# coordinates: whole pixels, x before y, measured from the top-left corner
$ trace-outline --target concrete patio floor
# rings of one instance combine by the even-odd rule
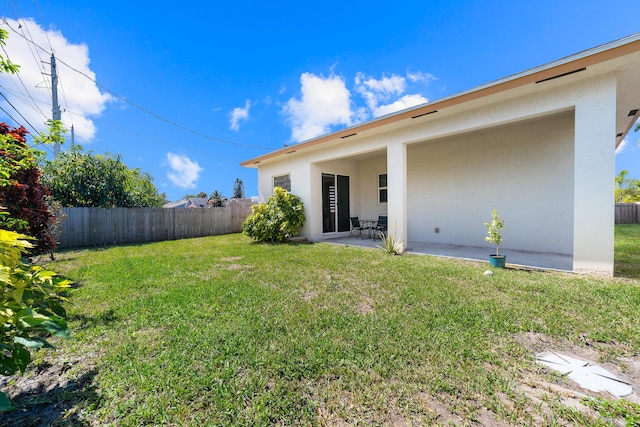
[[[573,260],[571,255],[522,251],[506,249],[500,253],[507,256],[507,266],[548,270],[573,271]],[[489,256],[492,252],[492,248],[433,243],[417,242],[409,241],[406,251],[408,253],[437,256],[484,262],[489,266]],[[374,248],[382,242],[378,239],[354,237],[339,237],[323,240],[327,243],[361,247]]]

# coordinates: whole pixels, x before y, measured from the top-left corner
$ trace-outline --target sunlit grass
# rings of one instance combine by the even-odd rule
[[[620,343],[631,349],[640,349],[640,288],[636,281],[625,279],[600,279],[560,273],[496,270],[492,276],[482,275],[488,265],[413,255],[390,257],[382,251],[326,244],[256,245],[239,234],[170,242],[63,252],[51,267],[76,281],[70,322],[73,339],[58,342],[60,355],[89,359],[100,400],[77,410],[88,423],[123,425],[381,425],[399,423],[464,425],[479,422],[487,409],[497,421],[532,425],[537,407],[519,392],[517,384],[537,371],[530,351],[518,343],[518,335],[535,332],[565,343]],[[633,274],[637,253],[627,248],[623,260],[625,275]],[[555,416],[563,420],[561,409]]]
[[[640,279],[640,224],[629,224],[625,225],[617,225],[615,231],[615,272],[616,276],[620,276]]]

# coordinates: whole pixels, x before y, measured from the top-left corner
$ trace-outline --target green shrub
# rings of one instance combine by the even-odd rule
[[[276,187],[273,194],[266,203],[253,206],[251,215],[249,215],[243,224],[243,233],[258,242],[283,242],[294,236],[303,224],[305,219],[303,203],[299,197],[291,194],[280,187]]]
[[[63,295],[72,282],[58,276],[53,272],[25,262],[21,258],[33,245],[27,240],[34,240],[29,237],[10,231],[0,229],[0,375],[12,375],[19,371],[23,374],[31,359],[30,350],[51,346],[45,339],[48,334],[67,337],[68,331],[65,319],[66,313],[62,304],[68,301]],[[0,392],[0,411],[10,409],[10,404],[4,393]]]

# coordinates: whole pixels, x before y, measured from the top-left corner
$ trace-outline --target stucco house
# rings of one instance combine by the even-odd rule
[[[504,250],[520,250],[569,256],[572,264],[565,269],[576,272],[603,275],[613,275],[615,150],[640,115],[640,34],[636,34],[461,93],[382,117],[245,161],[242,166],[257,168],[259,197],[262,201],[270,196],[275,186],[283,186],[303,199],[307,221],[300,233],[313,242],[348,234],[350,215],[373,219],[382,213],[388,215],[389,231],[404,242],[420,242],[488,247],[485,224],[495,207],[505,221]]]

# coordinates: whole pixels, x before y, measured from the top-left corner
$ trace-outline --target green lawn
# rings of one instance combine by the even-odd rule
[[[640,278],[640,224],[631,224],[629,225],[620,225],[616,226],[615,235],[615,275],[620,276],[636,278]]]
[[[602,279],[569,274],[508,269],[484,276],[488,264],[457,261],[417,255],[389,256],[380,251],[326,244],[269,245],[253,244],[241,234],[102,249],[62,252],[50,267],[76,281],[69,310],[72,339],[56,341],[57,349],[35,364],[27,378],[54,371],[58,392],[20,393],[14,401],[28,413],[48,414],[58,425],[413,425],[610,425],[594,411],[570,407],[555,386],[567,386],[561,377],[547,373],[535,364],[533,355],[549,346],[596,352],[601,360],[621,364],[640,355],[640,257],[640,226],[619,226],[617,230],[617,279]],[[639,409],[632,405],[627,415]]]

